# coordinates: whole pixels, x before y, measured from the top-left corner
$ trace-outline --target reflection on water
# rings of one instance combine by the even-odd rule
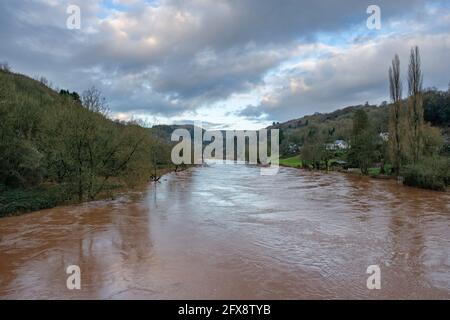
[[[0,298],[57,298],[119,299],[124,298],[171,299],[219,299],[388,298],[450,298],[450,194],[398,186],[394,181],[373,180],[336,173],[325,174],[282,168],[277,176],[260,176],[259,168],[249,166],[211,165],[165,176],[159,184],[150,186],[144,192],[127,195],[113,201],[102,201],[78,206],[57,208],[17,217],[0,219]],[[75,264],[81,267],[82,291],[69,291],[66,287],[66,267]],[[366,289],[367,266],[380,264],[382,289],[373,291]]]

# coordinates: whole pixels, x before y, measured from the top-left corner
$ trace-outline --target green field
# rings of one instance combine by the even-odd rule
[[[292,167],[296,168],[301,166],[302,164],[302,163],[299,156],[298,155],[296,156],[284,159],[279,159],[280,165],[285,166]]]
[[[369,175],[372,176],[377,176],[381,174],[381,168],[377,167],[375,168],[369,168]],[[390,174],[391,170],[392,170],[392,166],[390,165],[385,165],[384,167],[385,173],[383,174]]]

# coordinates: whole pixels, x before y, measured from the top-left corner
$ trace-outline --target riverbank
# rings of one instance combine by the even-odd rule
[[[127,185],[123,182],[117,180],[110,183],[105,190],[100,193],[93,199],[80,202],[74,198],[69,198],[63,185],[45,183],[35,188],[23,189],[8,189],[0,190],[0,217],[16,216],[41,210],[54,208],[59,206],[68,205],[74,205],[98,200],[111,199],[121,193],[133,191],[141,189],[149,183],[155,181],[151,179],[146,182],[133,186]],[[172,172],[180,171],[180,168],[172,167],[159,168],[156,172],[151,174],[160,177]],[[160,179],[154,179],[157,181]]]
[[[340,172],[346,174],[361,176],[365,176],[369,178],[375,179],[392,180],[399,180],[403,182],[407,186],[416,188],[421,189],[438,191],[445,192],[449,191],[448,185],[447,187],[438,185],[439,188],[437,188],[435,183],[424,183],[420,184],[416,183],[405,183],[403,177],[396,177],[391,175],[385,174],[381,174],[381,168],[369,168],[369,175],[363,175],[359,169],[345,169],[338,167],[331,166],[329,171],[336,172]],[[293,157],[282,159],[279,160],[280,166],[293,168],[298,169],[303,169],[303,165],[302,161],[298,155]]]
[[[377,179],[392,180],[396,180],[396,178],[392,176],[388,175],[380,174],[370,174],[365,177],[367,177]],[[354,175],[361,176],[363,176],[360,172],[356,171],[340,169],[330,169],[329,172],[337,172]],[[307,170],[300,165],[294,164],[287,162],[282,163],[282,161],[280,158],[280,166],[288,168],[301,169]],[[318,171],[325,171],[323,170],[315,170]]]

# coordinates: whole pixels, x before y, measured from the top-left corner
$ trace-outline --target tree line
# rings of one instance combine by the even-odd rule
[[[390,96],[393,104],[390,109],[389,128],[389,153],[395,175],[404,177],[407,184],[415,185],[437,189],[445,189],[449,184],[449,157],[440,155],[444,141],[439,130],[424,121],[424,102],[423,75],[421,67],[420,49],[416,46],[411,49],[407,74],[408,95],[406,99],[402,99],[403,86],[401,76],[400,59],[396,54],[389,69]]]

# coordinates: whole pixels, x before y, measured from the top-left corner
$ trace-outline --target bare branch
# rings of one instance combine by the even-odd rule
[[[109,111],[109,107],[107,105],[106,100],[102,95],[102,93],[94,86],[89,89],[83,92],[82,97],[82,105],[87,109],[91,111],[99,113],[105,116],[108,115]]]

